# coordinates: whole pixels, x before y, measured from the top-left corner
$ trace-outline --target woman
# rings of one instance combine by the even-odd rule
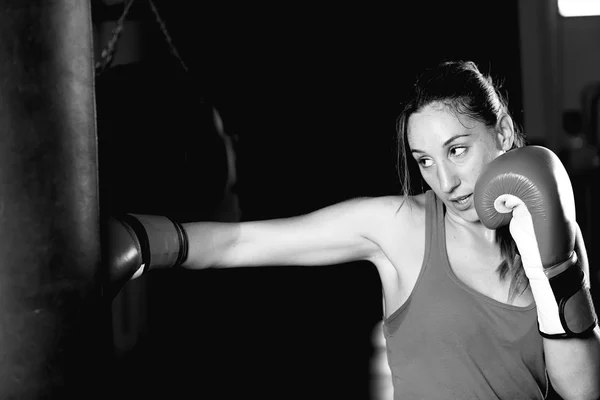
[[[574,307],[573,314],[586,314],[592,322],[579,337],[567,337],[568,329],[554,326],[560,314],[548,304],[560,301],[558,293],[547,301],[549,281],[537,261],[542,251],[530,245],[531,216],[515,196],[504,201],[509,212],[515,210],[510,224],[493,230],[482,223],[475,199],[476,182],[487,166],[502,155],[524,145],[524,139],[512,120],[505,102],[491,80],[483,75],[472,62],[445,62],[423,74],[416,83],[414,99],[403,109],[398,125],[399,165],[405,191],[403,195],[352,199],[300,216],[282,219],[227,224],[199,222],[178,225],[187,235],[188,249],[181,266],[192,269],[287,265],[317,266],[367,260],[376,266],[382,282],[384,309],[383,328],[396,399],[542,399],[553,389],[565,399],[596,398],[600,395],[600,337],[593,309],[580,311],[583,307]],[[430,189],[414,196],[409,192],[408,163],[415,161],[423,179]],[[575,248],[579,262],[571,260],[569,266],[587,273],[587,258],[579,230],[575,228],[577,237]],[[142,219],[148,231],[152,223]],[[576,293],[587,293],[585,287]]]

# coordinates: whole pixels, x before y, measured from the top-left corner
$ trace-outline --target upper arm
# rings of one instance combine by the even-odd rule
[[[302,265],[329,265],[369,259],[380,250],[378,243],[380,235],[385,235],[387,225],[393,223],[395,201],[390,197],[356,198],[323,208],[308,214],[294,217],[261,221],[245,222],[239,224],[238,236],[234,243],[225,251],[221,258],[220,263],[222,267],[235,266]]]

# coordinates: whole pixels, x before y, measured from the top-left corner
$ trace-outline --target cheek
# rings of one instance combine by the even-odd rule
[[[428,170],[420,169],[420,172],[421,176],[425,182],[430,188],[436,192],[438,191],[439,183],[437,176],[433,169]]]
[[[422,171],[421,175],[423,179],[428,186],[432,188],[434,188],[436,187],[435,183],[430,174],[424,173]]]
[[[489,152],[482,155],[482,157],[478,157],[477,160],[473,160],[473,162],[470,166],[469,170],[470,170],[469,174],[471,183],[475,183],[487,165],[497,157],[497,155],[491,152]]]
[[[497,141],[495,136],[490,135],[485,143],[482,143],[482,148],[483,156],[482,158],[485,165],[500,155],[504,152],[501,148],[500,143]]]
[[[480,166],[479,168],[474,168],[471,170],[470,177],[470,183],[474,185],[478,179],[481,174],[483,170],[484,169]]]

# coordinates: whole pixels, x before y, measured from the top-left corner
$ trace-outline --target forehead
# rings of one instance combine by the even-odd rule
[[[433,103],[426,106],[418,112],[411,115],[408,121],[407,138],[410,147],[413,148],[423,149],[435,147],[439,147],[446,141],[454,136],[467,133],[472,135],[477,138],[481,135],[488,133],[485,125],[479,121],[462,114],[456,112],[448,106],[440,103]]]

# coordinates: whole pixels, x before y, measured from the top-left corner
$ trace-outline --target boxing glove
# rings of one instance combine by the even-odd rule
[[[105,255],[108,267],[109,291],[108,295],[114,297],[128,280],[132,280],[153,269],[175,267],[180,265],[187,259],[188,245],[188,239],[182,225],[163,216],[130,214],[119,217],[111,217],[108,222],[107,229],[107,247]]]
[[[474,190],[474,205],[481,222],[491,230],[509,224],[509,229],[518,249],[525,273],[528,278],[537,308],[539,330],[542,336],[552,338],[585,337],[597,326],[597,319],[589,289],[586,283],[584,270],[575,251],[577,229],[574,195],[569,177],[558,156],[548,149],[540,146],[527,146],[504,153],[485,166],[476,183]]]

